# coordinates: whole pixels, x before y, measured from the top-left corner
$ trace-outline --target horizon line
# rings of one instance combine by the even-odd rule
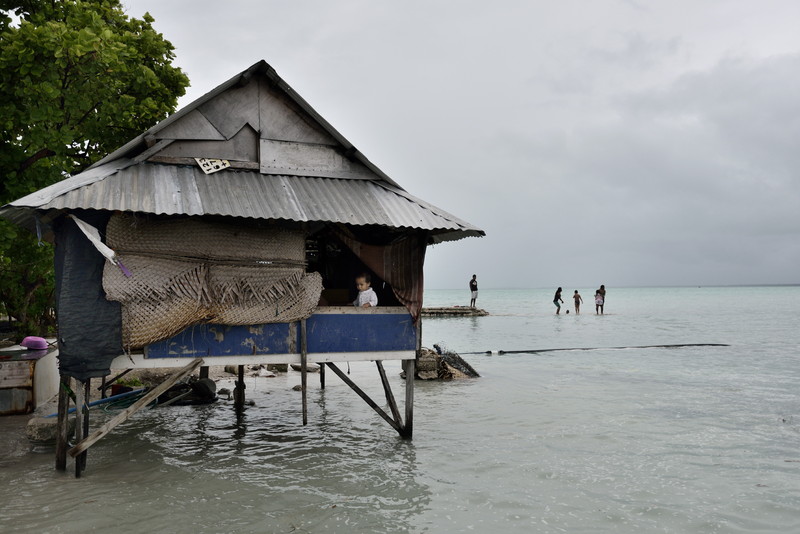
[[[757,287],[799,287],[800,283],[751,283],[747,284],[709,284],[687,285],[683,284],[673,285],[629,285],[609,286],[613,288],[636,289],[677,288],[734,288]],[[486,290],[550,290],[554,287],[560,286],[540,286],[538,287],[488,287],[482,288]],[[425,289],[438,290],[447,290],[462,291],[461,287],[427,287],[426,285]],[[463,288],[463,291],[468,291],[468,288]],[[585,288],[590,286],[581,286]]]

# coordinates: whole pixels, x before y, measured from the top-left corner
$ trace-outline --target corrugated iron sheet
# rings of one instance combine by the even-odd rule
[[[0,209],[0,216],[34,231],[38,230],[37,218],[52,210],[86,209],[115,210],[170,215],[213,215],[272,220],[336,222],[354,225],[371,225],[428,230],[436,243],[485,234],[482,230],[409,194],[374,165],[324,119],[264,62],[260,61],[129,142],[79,174],[35,192]],[[262,164],[261,171],[227,170],[208,175],[184,161],[173,161],[169,164],[147,162],[148,158],[171,156],[174,160],[189,159],[169,150],[174,140],[231,139],[247,124],[261,125],[264,112],[271,118],[260,132],[262,144],[290,138],[306,149],[306,157],[312,160],[307,166],[290,164],[292,158],[280,160],[281,150],[293,154],[285,145],[271,155],[287,166],[265,171],[261,153],[251,153],[232,142],[233,161],[255,163],[257,158]],[[358,173],[345,164],[342,168],[315,164],[313,147],[323,141],[338,144],[336,154],[358,163]],[[297,120],[313,123],[314,128],[296,129]],[[280,98],[265,98],[274,88]],[[325,135],[321,138],[315,134],[314,127]],[[268,126],[277,129],[270,135]],[[297,107],[305,114],[296,114]],[[188,154],[193,157],[205,154]]]
[[[483,235],[481,230],[390,185],[367,180],[359,180],[263,175],[256,171],[228,170],[206,175],[198,167],[142,163],[120,170],[104,165],[110,175],[87,184],[80,174],[56,185],[47,195],[47,188],[15,202],[3,209],[2,215],[13,220],[23,216],[17,209],[26,209],[30,218],[30,207],[39,210],[62,209],[88,209],[115,210],[170,215],[211,215],[305,222],[315,221],[421,229],[440,235],[436,241]],[[81,185],[71,189],[69,181],[78,181]],[[103,167],[98,167],[88,172],[95,174]]]

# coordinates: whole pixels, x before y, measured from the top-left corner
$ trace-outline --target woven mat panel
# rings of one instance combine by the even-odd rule
[[[268,304],[294,290],[304,274],[302,268],[277,267],[268,265],[222,265],[139,255],[121,255],[123,263],[134,275],[126,278],[120,269],[108,263],[104,266],[103,285],[108,300],[123,302],[155,300],[159,301],[176,297],[191,298],[204,305],[241,303]]]
[[[149,344],[172,337],[191,325],[203,322],[207,316],[207,311],[194,300],[174,298],[168,301],[134,301],[122,304],[122,330],[123,348],[128,351],[139,349]]]
[[[152,221],[126,214],[115,214],[108,224],[106,241],[133,275],[126,278],[119,268],[109,263],[104,267],[103,284],[107,299],[122,302],[123,318],[123,345],[128,350],[134,350],[175,335],[187,327],[199,323],[241,325],[294,321],[310,316],[317,304],[322,290],[321,276],[317,273],[304,273],[305,237],[302,232],[277,228],[252,228],[187,219]]]
[[[293,261],[302,264],[305,260],[305,238],[302,231],[279,228],[256,228],[242,225],[211,222],[188,218],[169,220],[149,220],[130,214],[114,214],[109,221],[106,231],[106,244],[121,256],[134,252],[144,252],[157,255],[183,256],[224,260],[263,259]]]
[[[123,327],[122,331],[123,347],[127,350],[138,350],[147,345],[172,337],[191,325],[205,323],[232,325],[245,325],[296,321],[310,316],[316,307],[322,290],[322,277],[317,273],[307,273],[299,283],[295,295],[286,295],[270,304],[256,305],[201,306],[194,300],[182,298],[174,298],[168,301],[135,301],[123,304],[122,309]]]
[[[122,261],[134,276],[126,277],[119,268],[107,262],[104,267],[103,284],[107,299],[120,302],[147,301],[151,300],[160,301],[175,297],[179,298],[183,297],[206,303],[209,299],[208,276],[208,266],[205,264],[165,258],[146,257],[134,255],[124,255]]]
[[[262,266],[255,266],[211,265],[208,270],[208,285],[210,289],[210,300],[206,301],[209,305],[215,303],[226,305],[240,303],[269,304],[286,295],[296,293],[296,288],[304,274],[302,269]]]
[[[255,305],[242,305],[212,306],[209,310],[214,319],[207,322],[229,325],[249,325],[256,324],[289,322],[309,317],[317,306],[322,289],[322,279],[320,273],[308,273],[301,280],[294,295],[288,294],[269,304]]]

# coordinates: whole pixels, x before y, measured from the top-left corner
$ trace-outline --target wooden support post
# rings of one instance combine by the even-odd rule
[[[320,371],[319,369],[320,375],[320,386],[323,391],[325,388],[325,371],[326,367],[324,364],[320,364]]]
[[[103,376],[101,380],[101,387],[100,385],[99,389],[101,392],[101,399],[105,399],[107,395],[106,390],[106,376]]]
[[[199,378],[201,379],[205,379],[209,378],[209,366],[201,366],[200,369],[199,374]]]
[[[302,422],[304,426],[307,425],[307,341],[306,320],[302,319],[300,323],[301,361],[301,386],[302,408]]]
[[[234,390],[234,408],[238,411],[244,410],[243,409],[245,401],[245,394],[244,371],[245,365],[238,365],[238,378]]]
[[[76,443],[81,441],[83,438],[83,414],[85,407],[85,399],[84,401],[85,389],[84,384],[76,379],[75,396],[76,394],[75,431],[75,439]],[[75,477],[80,478],[83,467],[82,457],[72,456],[76,457],[75,466]]]
[[[81,422],[82,429],[81,436],[81,440],[85,439],[89,435],[90,423],[90,415],[89,404],[91,392],[91,378],[87,378],[84,384],[84,405],[83,418]],[[81,463],[81,471],[86,470],[88,451],[84,451],[75,461]]]
[[[413,410],[414,396],[415,374],[415,360],[404,360],[403,365],[406,377],[405,414],[405,419],[404,432],[401,433],[402,437],[407,439],[411,439],[413,434]]]
[[[74,458],[90,447],[99,440],[110,432],[114,428],[129,418],[135,413],[149,404],[178,381],[192,373],[196,369],[203,363],[203,359],[197,358],[184,367],[178,370],[166,380],[154,388],[132,405],[110,420],[89,436],[79,442],[67,452]]]
[[[332,362],[325,362],[334,372],[343,381],[371,407],[391,426],[402,436],[405,434],[403,428],[382,409],[342,371]]]
[[[389,405],[393,416],[395,420],[401,427],[404,425],[398,409],[397,404],[392,393],[391,389],[382,361],[376,360],[375,362],[379,372],[384,390],[387,402]]]
[[[58,471],[65,471],[66,467],[68,443],[68,415],[70,399],[69,395],[70,377],[61,373],[60,378],[58,397],[58,412],[56,443],[56,459],[55,466]]]
[[[405,421],[403,438],[408,439],[412,439],[413,435],[413,412],[416,362],[419,358],[422,350],[422,318],[418,317],[416,324],[416,350],[415,359],[411,360],[404,360],[402,364],[406,376],[405,405]]]

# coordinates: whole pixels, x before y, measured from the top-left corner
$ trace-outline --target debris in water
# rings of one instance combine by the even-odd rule
[[[480,376],[475,369],[456,353],[448,350],[444,350],[438,345],[434,345],[434,350],[427,348],[423,348],[417,361],[416,378],[424,380],[433,380],[437,379],[448,380],[458,378],[472,378]]]

